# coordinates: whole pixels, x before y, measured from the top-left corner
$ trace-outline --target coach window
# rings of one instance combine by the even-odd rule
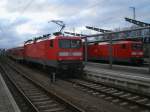
[[[53,47],[53,40],[50,40],[50,47]]]
[[[122,47],[122,49],[126,49],[126,45],[124,44],[120,47]]]

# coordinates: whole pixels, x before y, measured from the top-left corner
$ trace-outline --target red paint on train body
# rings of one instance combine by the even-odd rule
[[[113,61],[134,63],[142,63],[143,61],[143,55],[142,42],[140,41],[133,41],[129,40],[126,40],[122,41],[117,41],[113,43],[112,48],[112,53]],[[103,42],[101,43],[100,43],[88,45],[88,59],[91,60],[103,60],[108,61],[109,59],[109,57],[110,53],[109,55],[110,44],[107,42]]]
[[[82,45],[81,38],[77,37],[72,37],[56,36],[56,37],[48,39],[35,42],[35,41],[31,43],[28,43],[24,45],[25,49],[25,60],[36,61],[36,62],[50,66],[57,67],[60,65],[61,65],[65,68],[69,68],[76,66],[80,68],[80,65],[84,65],[82,63],[83,58],[82,53],[83,55],[83,50]]]
[[[7,50],[9,56],[10,56],[15,59],[19,60],[23,60],[24,56],[24,47],[22,46],[23,47],[18,47],[10,49]]]
[[[80,37],[71,37],[60,35],[56,36],[54,36],[44,39],[39,39],[30,41],[25,43],[23,47],[23,52],[20,51],[21,54],[22,52],[23,60],[26,61],[41,64],[45,66],[49,66],[55,69],[56,71],[56,69],[76,71],[82,71],[84,66],[83,63],[83,49],[82,42]],[[14,57],[14,55],[18,55],[15,50],[13,50],[18,48],[14,48],[7,51]],[[12,54],[13,51],[15,53]]]

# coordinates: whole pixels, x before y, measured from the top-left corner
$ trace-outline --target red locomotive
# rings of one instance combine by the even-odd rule
[[[143,55],[142,42],[140,41],[127,40],[123,40],[121,41],[117,41],[113,42],[112,49],[112,53],[113,61],[118,62],[125,62],[139,64],[139,63],[143,63]],[[88,60],[103,60],[108,61],[109,59],[109,43],[107,42],[101,42],[103,43],[99,43],[88,45]]]
[[[82,71],[84,66],[83,65],[83,51],[82,42],[80,37],[70,37],[61,35],[58,35],[54,36],[49,36],[45,38],[37,38],[33,40],[29,40],[25,42],[24,46],[20,51],[20,48],[14,48],[9,50],[9,55],[13,56],[15,59],[19,59],[14,57],[23,56],[22,58],[26,61],[40,64],[53,68],[52,70],[58,71],[62,70],[66,71]],[[18,53],[19,52],[21,53]],[[23,55],[20,55],[21,54]]]

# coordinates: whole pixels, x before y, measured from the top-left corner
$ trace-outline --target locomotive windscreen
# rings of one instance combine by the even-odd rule
[[[135,43],[132,45],[132,49],[135,50],[142,50],[143,48],[142,44]]]
[[[62,39],[64,40],[59,40],[59,47],[62,48],[80,48],[81,46],[81,40],[74,40],[66,39]]]

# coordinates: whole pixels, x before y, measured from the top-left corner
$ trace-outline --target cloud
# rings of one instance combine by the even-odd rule
[[[0,7],[0,11],[1,15],[0,20],[0,47],[13,47],[19,45],[24,41],[31,38],[42,35],[46,33],[51,33],[59,30],[59,26],[53,23],[48,23],[48,21],[55,19],[59,19],[65,21],[66,25],[67,26],[65,30],[70,31],[68,30],[73,31],[74,27],[76,32],[81,33],[79,32],[90,34],[91,32],[93,33],[97,33],[91,31],[85,28],[86,25],[99,27],[102,28],[111,30],[118,27],[124,27],[132,25],[124,21],[124,17],[128,17],[132,18],[132,10],[128,7],[133,6],[137,9],[136,10],[137,19],[148,22],[150,23],[150,16],[148,11],[150,10],[150,1],[148,0],[136,1],[138,0],[82,0],[78,1],[74,0],[1,0]]]
[[[3,48],[7,48],[7,47],[9,48],[13,46],[15,46],[24,40],[24,35],[19,35],[16,30],[16,27],[26,23],[30,20],[24,18],[20,18],[14,21],[10,21],[9,19],[0,19],[0,47]]]

